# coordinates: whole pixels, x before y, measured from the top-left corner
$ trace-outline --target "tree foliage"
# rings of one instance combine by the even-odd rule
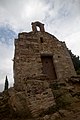
[[[9,85],[7,76],[6,75],[5,83],[4,90],[7,90]]]
[[[70,49],[69,52],[69,53],[73,62],[74,67],[78,75],[79,73],[80,75],[80,63],[79,56],[74,55],[71,51]]]

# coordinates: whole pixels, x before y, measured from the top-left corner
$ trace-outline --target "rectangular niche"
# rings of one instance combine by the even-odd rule
[[[42,70],[43,74],[44,74],[49,78],[54,80],[57,79],[56,73],[53,61],[53,56],[47,55],[42,55],[41,58],[43,69]]]

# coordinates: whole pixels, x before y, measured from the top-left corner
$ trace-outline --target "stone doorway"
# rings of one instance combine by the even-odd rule
[[[42,66],[43,64],[43,71],[42,69],[43,74],[44,74],[51,79],[57,79],[57,78],[54,65],[53,62],[53,56],[41,56]]]

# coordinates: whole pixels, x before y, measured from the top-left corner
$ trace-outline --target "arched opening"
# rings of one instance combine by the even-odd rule
[[[44,28],[44,24],[43,24],[39,22],[35,22],[33,23],[32,24],[32,29],[34,32],[39,31],[44,32],[45,31]]]
[[[36,26],[37,31],[40,31],[40,27],[38,26]]]

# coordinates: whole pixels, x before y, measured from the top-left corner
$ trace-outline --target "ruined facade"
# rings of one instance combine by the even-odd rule
[[[28,116],[32,120],[36,117],[36,120],[49,120],[58,119],[54,117],[63,117],[63,114],[60,113],[60,111],[63,107],[66,108],[66,105],[69,105],[69,112],[70,110],[70,104],[73,104],[73,102],[79,102],[80,96],[80,91],[79,93],[80,87],[78,83],[80,83],[80,77],[78,78],[74,75],[76,75],[72,61],[67,49],[67,48],[64,42],[60,42],[56,37],[46,32],[44,28],[44,24],[43,24],[39,22],[36,22],[32,23],[32,31],[28,33],[24,32],[23,33],[19,33],[18,37],[19,38],[15,40],[15,45],[14,66],[14,87],[9,89],[8,90],[3,92],[5,94],[0,96],[0,115],[5,117],[4,114],[5,112],[8,116],[11,112],[10,118],[12,114],[14,116],[19,116],[19,119],[28,118]],[[72,86],[72,82],[75,83],[77,82],[77,85]],[[79,109],[75,109],[76,111],[80,111],[80,106]],[[37,27],[39,27],[40,31],[37,30]],[[72,78],[71,76],[75,76],[75,77]],[[72,106],[72,110],[73,112],[73,108]],[[70,78],[72,79],[67,79]],[[6,99],[5,97],[6,94]],[[69,115],[68,113],[67,116]]]
[[[64,42],[59,41],[56,37],[46,32],[45,31],[44,26],[45,25],[39,22],[35,22],[33,23],[32,24],[32,31],[28,33],[27,32],[19,33],[18,38],[19,39],[15,39],[15,47],[14,64],[14,76],[15,88],[20,90],[23,89],[24,85],[27,80],[32,80],[37,79],[50,82],[54,82],[54,81],[58,80],[62,81],[64,78],[68,78],[74,75],[76,75],[72,61],[70,56],[68,52],[68,50]],[[41,28],[40,29],[40,31],[37,30],[37,27]]]

